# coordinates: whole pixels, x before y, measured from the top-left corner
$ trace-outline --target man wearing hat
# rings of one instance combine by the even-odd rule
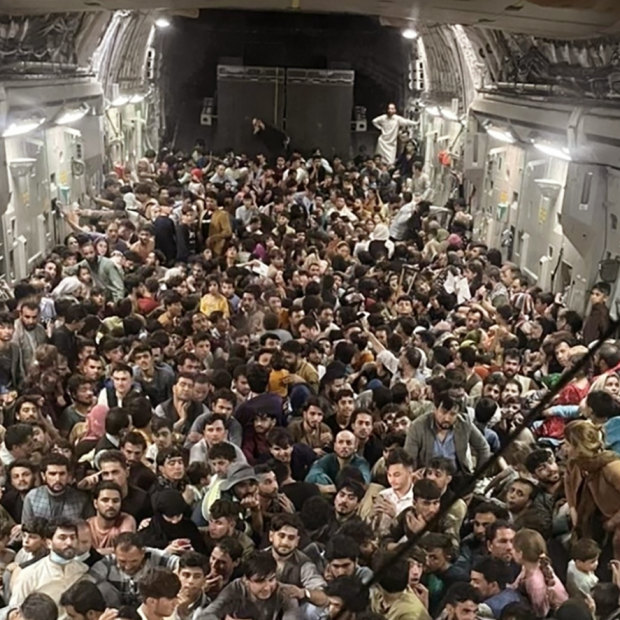
[[[230,467],[226,478],[220,483],[221,499],[227,499],[239,504],[240,519],[245,522],[246,534],[260,536],[263,530],[263,519],[260,507],[258,492],[258,480],[253,467],[245,463],[234,463]]]

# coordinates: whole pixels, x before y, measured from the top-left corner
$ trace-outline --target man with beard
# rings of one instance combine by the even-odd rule
[[[552,521],[556,521],[557,513],[556,507],[558,500],[564,497],[564,488],[562,476],[557,462],[553,453],[549,448],[541,448],[532,451],[525,460],[525,467],[538,483],[539,490],[532,502],[532,509],[548,515],[552,515]],[[557,532],[558,523],[554,523],[553,529]]]
[[[518,381],[522,389],[522,394],[533,389],[532,381],[529,377],[519,374],[521,369],[521,356],[518,349],[508,349],[504,352],[502,370],[506,378]]]
[[[112,301],[117,302],[124,298],[125,290],[122,273],[112,259],[98,255],[92,241],[87,236],[80,242],[80,251],[83,257],[82,261],[78,263],[76,271],[81,267],[87,267],[95,284],[105,290]]]
[[[95,386],[94,382],[81,375],[72,375],[67,382],[67,390],[73,402],[63,410],[58,421],[58,428],[64,436],[68,436],[74,426],[79,422],[85,422],[88,414],[96,402],[94,390]]]
[[[87,499],[85,495],[69,485],[70,469],[69,462],[65,456],[55,453],[51,453],[44,458],[41,464],[41,473],[43,485],[33,489],[26,495],[23,506],[22,521],[28,521],[34,517],[42,517],[50,520],[62,517],[70,519],[77,519],[81,517],[84,511]]]
[[[24,459],[17,459],[8,467],[8,484],[0,500],[2,505],[17,523],[22,523],[22,514],[24,499],[27,493],[34,488],[35,482],[35,468],[31,461]]]
[[[98,552],[103,554],[113,552],[114,543],[118,535],[123,532],[132,532],[136,530],[136,522],[133,517],[125,513],[121,512],[122,494],[121,488],[116,483],[109,481],[101,481],[93,493],[93,504],[96,512],[95,516],[91,517],[87,520],[92,536],[92,545]]]
[[[295,443],[302,443],[311,447],[318,456],[323,456],[325,453],[325,448],[332,442],[332,434],[330,428],[323,422],[324,414],[322,403],[317,396],[310,396],[306,401],[302,408],[302,418],[291,421],[287,428],[290,433],[292,438]]]
[[[282,352],[287,369],[292,373],[285,379],[289,384],[304,383],[308,385],[316,392],[319,386],[319,379],[317,370],[308,362],[303,357],[303,345],[299,342],[294,340],[290,340],[282,344]]]
[[[33,361],[36,348],[41,345],[47,343],[47,335],[45,329],[39,322],[39,305],[34,301],[26,300],[21,305],[19,311],[19,316],[15,323],[15,328],[12,340],[20,348],[22,356],[22,362],[25,369],[30,368]]]
[[[324,606],[328,602],[323,590],[326,584],[313,562],[303,553],[298,549],[302,527],[297,515],[291,514],[275,515],[271,522],[269,534],[270,550],[277,564],[276,576],[281,583],[286,595],[299,601],[309,602],[320,607]]]
[[[13,606],[21,604],[30,593],[36,592],[49,595],[58,605],[63,592],[84,576],[88,569],[87,565],[76,559],[77,547],[77,528],[75,522],[69,519],[62,518],[50,523],[48,534],[48,546],[51,552],[46,557],[22,570],[17,578],[13,588],[10,603]]]
[[[408,427],[405,449],[414,459],[414,469],[418,469],[430,463],[432,458],[440,456],[451,460],[455,465],[459,474],[464,475],[469,475],[473,473],[475,467],[479,467],[490,458],[490,448],[484,437],[471,420],[458,414],[458,403],[445,393],[438,396],[435,410],[419,417]],[[475,460],[471,461],[472,452]]]
[[[357,439],[353,433],[345,430],[336,435],[333,453],[327,454],[314,462],[306,478],[306,482],[317,484],[323,493],[335,493],[335,482],[339,471],[346,466],[352,466],[359,470],[366,483],[370,483],[370,470],[368,462],[362,457],[357,455]]]

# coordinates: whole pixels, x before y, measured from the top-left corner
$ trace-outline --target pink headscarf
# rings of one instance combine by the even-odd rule
[[[86,419],[87,430],[82,440],[98,440],[105,435],[105,421],[109,408],[104,405],[95,405],[90,411],[87,416]]]

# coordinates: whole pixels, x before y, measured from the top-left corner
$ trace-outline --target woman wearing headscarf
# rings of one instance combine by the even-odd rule
[[[565,444],[568,460],[565,481],[565,490],[575,533],[580,537],[592,538],[601,544],[605,544],[611,535],[615,559],[620,559],[620,456],[613,452],[604,449],[604,440],[601,430],[590,421],[578,420],[569,423],[565,429]]]
[[[197,552],[208,555],[206,544],[198,528],[189,517],[190,511],[189,507],[179,492],[173,489],[165,489],[157,492],[153,500],[154,513],[147,527],[140,531],[146,546],[163,549],[174,541],[181,541],[181,544],[186,544],[188,550],[190,546]]]

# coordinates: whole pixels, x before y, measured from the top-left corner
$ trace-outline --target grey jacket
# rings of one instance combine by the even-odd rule
[[[473,473],[474,467],[478,467],[490,458],[490,448],[484,437],[471,421],[459,414],[453,428],[457,470],[467,473]],[[425,467],[433,457],[433,451],[436,435],[433,411],[421,416],[412,422],[408,429],[404,449],[413,457],[415,469]]]
[[[84,266],[88,268],[96,285],[103,287],[114,302],[117,302],[124,298],[125,292],[123,273],[113,260],[106,257],[100,256],[95,267],[86,260],[82,260],[77,267]],[[76,274],[78,269],[75,268]]]
[[[12,341],[17,344],[21,351],[23,368],[27,370],[32,364],[34,360],[35,351],[37,347],[48,342],[47,334],[44,327],[40,324],[36,325],[34,329],[30,331],[25,329],[20,319],[15,320],[15,329]]]

